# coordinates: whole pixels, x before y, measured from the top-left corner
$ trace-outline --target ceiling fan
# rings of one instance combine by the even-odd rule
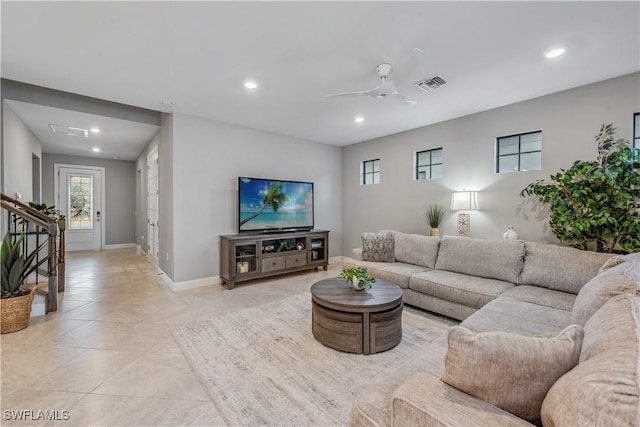
[[[399,98],[410,104],[416,104],[417,101],[399,92],[397,87],[403,85],[422,61],[424,54],[419,48],[414,48],[398,67],[394,69],[390,64],[386,63],[379,64],[376,68],[377,73],[381,80],[381,84],[371,90],[361,91],[340,93],[325,95],[325,97],[344,97],[367,96],[380,99],[389,98],[394,96]]]

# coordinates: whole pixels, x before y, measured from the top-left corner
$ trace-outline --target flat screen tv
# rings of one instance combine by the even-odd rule
[[[252,232],[277,232],[311,230],[314,226],[314,188],[312,182],[305,182],[239,177],[239,233]]]

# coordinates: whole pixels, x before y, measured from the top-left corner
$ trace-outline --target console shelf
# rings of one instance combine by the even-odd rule
[[[236,283],[291,272],[322,267],[326,271],[328,267],[329,242],[328,237],[328,231],[322,230],[310,230],[312,231],[272,234],[244,234],[220,235],[220,265],[222,282],[232,289]]]

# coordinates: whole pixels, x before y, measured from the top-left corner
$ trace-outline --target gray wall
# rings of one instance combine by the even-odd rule
[[[314,182],[315,196],[315,228],[330,230],[330,255],[341,255],[341,149],[337,147],[255,130],[186,115],[173,114],[173,213],[175,271],[172,280],[177,282],[219,275],[219,235],[237,233],[237,176],[249,176]],[[165,211],[161,210],[161,231],[165,220]],[[160,162],[163,163],[163,140],[160,146]],[[163,199],[163,184],[161,180],[161,206],[165,205]],[[161,252],[160,259],[168,255]]]
[[[42,167],[42,181],[43,201],[48,204],[57,204],[54,195],[54,164],[79,165],[101,167],[105,167],[105,200],[106,204],[104,208],[105,234],[105,245],[130,244],[135,242],[136,175],[135,162],[71,156],[44,153]]]
[[[174,252],[174,185],[175,180],[174,155],[174,121],[173,114],[162,114],[159,148],[158,147],[159,199],[159,268],[175,282],[174,265],[175,267]]]
[[[450,205],[450,193],[455,190],[478,190],[480,210],[471,212],[470,237],[498,239],[509,225],[513,225],[522,239],[533,241],[558,242],[548,228],[547,210],[520,197],[519,192],[530,183],[538,179],[546,179],[561,168],[567,168],[576,160],[594,160],[597,154],[594,137],[603,123],[613,123],[617,130],[617,137],[632,138],[633,113],[640,111],[640,72],[549,95],[378,139],[344,147],[342,159],[343,234],[342,247],[346,256],[352,248],[360,246],[360,232],[390,229],[425,234],[428,229],[423,220],[424,210],[428,204]],[[532,130],[543,130],[543,170],[504,174],[495,174],[495,141],[497,137]],[[442,179],[427,181],[413,181],[413,152],[443,146],[444,163]],[[359,184],[360,162],[377,158],[381,158],[381,184],[364,186]],[[450,213],[440,228],[441,234],[457,235],[457,214]]]
[[[6,102],[2,101],[3,107],[2,127],[3,137],[3,163],[2,171],[4,187],[1,192],[11,197],[16,197],[16,193],[21,193],[21,200],[26,203],[34,200],[33,189],[32,156],[36,155],[42,159],[41,144],[35,135],[17,115]]]

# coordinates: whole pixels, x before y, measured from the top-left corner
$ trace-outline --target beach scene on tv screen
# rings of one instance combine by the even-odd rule
[[[241,178],[240,183],[240,231],[272,228],[278,229],[313,227],[313,192],[311,183],[296,182]]]

